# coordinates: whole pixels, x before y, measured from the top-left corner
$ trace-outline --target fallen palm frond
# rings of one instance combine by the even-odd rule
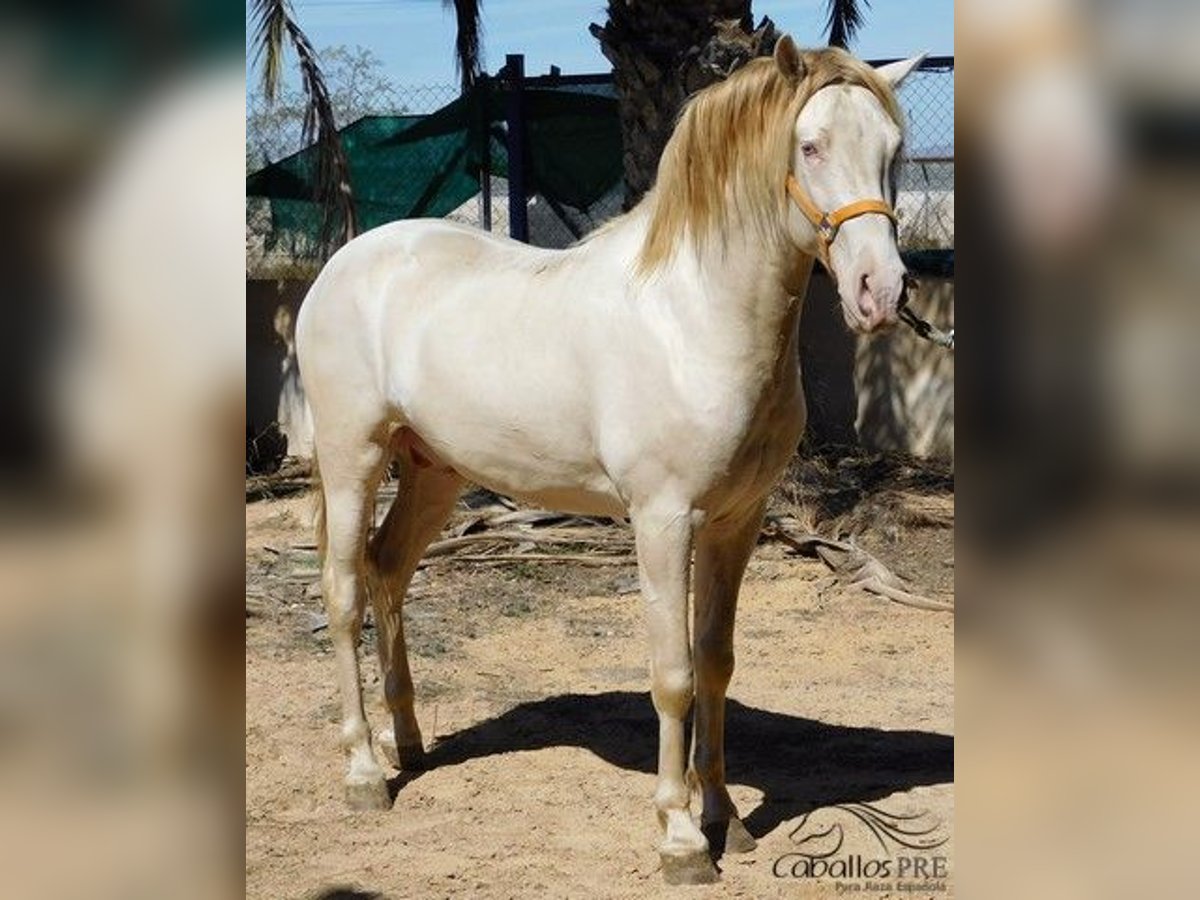
[[[937,611],[953,611],[954,603],[927,598],[907,591],[899,577],[873,556],[854,543],[830,539],[804,529],[798,521],[790,517],[778,517],[768,520],[763,533],[765,537],[781,541],[803,555],[821,559],[841,581],[900,604],[921,609]]]

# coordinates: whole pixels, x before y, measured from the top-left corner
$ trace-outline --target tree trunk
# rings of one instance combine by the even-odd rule
[[[613,67],[621,121],[624,152],[625,191],[624,208],[630,210],[653,184],[660,155],[672,131],[678,112],[688,96],[728,75],[751,58],[772,52],[779,33],[767,17],[754,29],[749,0],[705,0],[684,3],[630,0],[609,0],[607,22],[603,27],[593,24],[590,29]]]
[[[770,54],[780,35],[767,16],[754,29],[749,0],[700,0],[684,3],[632,0],[609,0],[606,26],[590,26],[613,70],[623,137],[625,186],[624,209],[631,209],[653,185],[659,160],[685,99],[696,91],[726,77],[753,57]],[[811,307],[801,319],[800,336],[804,367],[804,386],[810,415],[805,441],[810,449],[831,449],[856,444],[854,361],[855,340],[843,324],[832,289],[809,290]]]

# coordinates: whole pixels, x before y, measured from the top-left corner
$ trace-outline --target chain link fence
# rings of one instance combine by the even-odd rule
[[[903,83],[899,97],[907,119],[906,158],[899,171],[897,204],[901,245],[904,250],[944,250],[954,248],[953,57],[929,59]],[[458,98],[458,86],[450,84],[396,86],[351,84],[334,98],[339,126],[345,126],[365,116],[426,116]],[[302,97],[285,95],[272,105],[256,94],[247,99],[247,172],[253,171],[301,150]],[[548,202],[543,196],[535,194],[528,199],[529,242],[544,247],[565,247],[621,212],[624,186],[620,183],[585,211]],[[507,234],[509,207],[508,183],[503,177],[489,176],[479,192],[445,217],[477,227],[485,227],[489,219],[491,231]],[[259,245],[272,224],[267,200],[249,197],[247,206],[248,246]],[[613,95],[612,84],[572,83],[570,76],[563,76],[553,89]]]
[[[905,114],[907,128],[905,156],[898,178],[897,212],[900,222],[900,243],[903,250],[951,250],[954,245],[954,63],[952,56],[929,59],[905,80],[899,91],[899,99]]]
[[[433,113],[459,97],[458,86],[450,84],[395,86],[388,82],[368,86],[348,84],[333,95],[335,118],[341,129],[364,116],[421,116]],[[247,171],[250,172],[282,159],[303,149],[302,128],[304,97],[299,91],[284,91],[276,103],[269,103],[262,93],[256,91],[247,98]]]

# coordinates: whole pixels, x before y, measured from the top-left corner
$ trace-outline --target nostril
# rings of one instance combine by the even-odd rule
[[[857,302],[859,309],[865,317],[870,318],[874,310],[874,306],[869,277],[867,274],[863,274],[859,280]]]

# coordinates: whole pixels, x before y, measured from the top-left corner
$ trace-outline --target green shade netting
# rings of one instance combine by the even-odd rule
[[[495,85],[484,85],[427,116],[367,116],[341,129],[340,135],[347,158],[360,230],[364,231],[397,219],[446,216],[480,191],[479,174],[486,156],[492,174],[507,177],[507,157],[503,127],[507,95]],[[523,92],[527,144],[527,194],[540,193],[552,202],[584,211],[607,193],[622,179],[622,147],[616,100],[607,96],[566,91],[534,89]],[[313,202],[316,150],[310,146],[247,177],[246,196],[268,198],[271,209],[271,233],[266,241],[271,248],[285,242],[294,250],[316,247],[322,219],[320,207]]]

